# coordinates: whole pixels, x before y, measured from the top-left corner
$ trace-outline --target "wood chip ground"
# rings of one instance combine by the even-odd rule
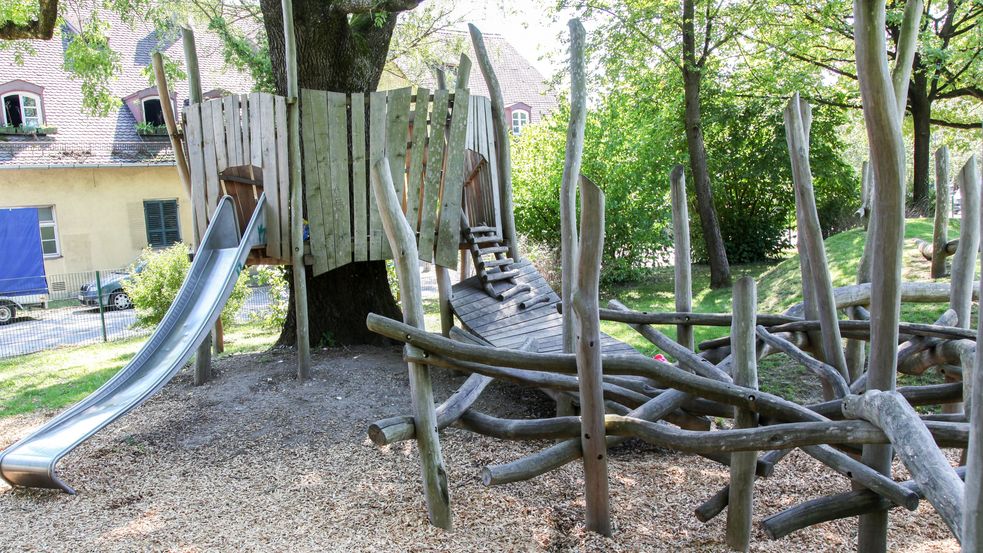
[[[218,378],[204,387],[192,388],[190,371],[183,372],[157,396],[93,438],[62,461],[60,475],[80,492],[75,496],[43,490],[12,490],[0,482],[0,551],[202,551],[724,551],[724,514],[707,524],[696,521],[692,510],[727,482],[726,469],[697,457],[675,454],[634,442],[613,451],[610,460],[611,495],[615,533],[611,540],[587,533],[583,526],[583,472],[578,462],[529,482],[485,489],[477,478],[483,465],[513,460],[544,447],[544,443],[501,442],[452,428],[442,434],[443,452],[449,472],[455,529],[446,533],[426,523],[417,453],[412,442],[379,449],[366,439],[366,426],[375,419],[410,413],[407,372],[396,347],[323,350],[315,354],[314,381],[299,385],[293,378],[294,356],[276,352],[228,357],[216,363]],[[774,476],[755,485],[755,519],[821,494],[847,491],[849,483],[798,452],[778,466]],[[957,545],[926,501],[916,512],[892,511],[889,551],[916,553],[958,551]],[[855,550],[856,521],[850,519],[821,525],[774,542],[756,528],[751,551],[786,553]],[[538,393],[501,384],[489,388],[477,408],[503,417],[548,417],[551,405]],[[5,447],[56,413],[46,412],[0,419],[0,447]],[[463,381],[462,375],[435,374],[436,396],[445,397]]]

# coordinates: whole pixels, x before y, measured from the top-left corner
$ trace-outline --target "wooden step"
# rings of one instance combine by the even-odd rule
[[[471,240],[476,244],[499,243],[499,238],[494,235],[489,235],[487,236],[472,236]]]
[[[509,248],[505,246],[495,246],[493,247],[485,248],[477,250],[477,255],[481,256],[489,254],[504,253],[508,252]]]
[[[489,282],[494,282],[507,279],[512,278],[519,275],[521,271],[515,269],[508,271],[500,271],[492,273],[487,273],[485,276],[485,280]]]
[[[494,232],[497,233],[497,229],[493,227],[483,226],[477,226],[475,227],[470,227],[465,231],[473,234]]]
[[[488,269],[513,264],[514,260],[510,258],[494,259],[485,261],[485,260],[479,258],[478,264],[486,269]]]

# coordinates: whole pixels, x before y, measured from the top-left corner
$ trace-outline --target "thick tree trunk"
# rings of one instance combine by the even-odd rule
[[[703,68],[696,63],[694,24],[694,0],[683,0],[683,43],[684,49],[682,70],[685,96],[685,130],[691,171],[697,198],[697,207],[711,271],[711,288],[718,288],[730,285],[731,281],[728,259],[721,234],[707,168],[707,159],[702,127],[700,91]]]
[[[339,92],[366,92],[376,90],[387,56],[390,41],[396,22],[396,14],[389,14],[382,26],[375,26],[373,18],[367,15],[349,15],[331,7],[332,3],[321,0],[293,0],[298,57],[299,86]],[[400,311],[391,294],[384,262],[362,262],[347,265],[315,277],[308,275],[307,284],[311,345],[334,345],[367,343],[382,344],[390,341],[367,330],[365,323],[367,314],[372,312],[400,320]],[[277,92],[283,95],[286,86],[281,0],[261,0]],[[293,346],[295,342],[296,319],[292,306],[277,345]],[[288,278],[293,295],[292,278]]]
[[[931,101],[928,97],[927,80],[923,71],[914,73],[909,91],[910,110],[912,115],[914,144],[912,197],[911,206],[912,213],[922,216],[927,216],[929,204],[928,194],[929,188],[931,161],[931,130],[930,126],[931,108]]]

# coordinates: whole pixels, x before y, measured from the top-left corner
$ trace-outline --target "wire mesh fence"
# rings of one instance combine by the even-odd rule
[[[23,355],[67,345],[80,345],[149,335],[154,329],[138,326],[136,313],[122,286],[129,275],[125,269],[46,275],[47,294],[18,294],[10,291],[0,294],[0,359]],[[269,286],[253,285],[245,303],[236,315],[235,322],[242,324],[251,322],[268,314],[271,300]]]

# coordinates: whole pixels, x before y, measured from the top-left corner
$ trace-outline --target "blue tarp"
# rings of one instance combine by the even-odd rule
[[[0,295],[18,296],[48,293],[40,234],[38,213],[36,208],[0,209]]]

